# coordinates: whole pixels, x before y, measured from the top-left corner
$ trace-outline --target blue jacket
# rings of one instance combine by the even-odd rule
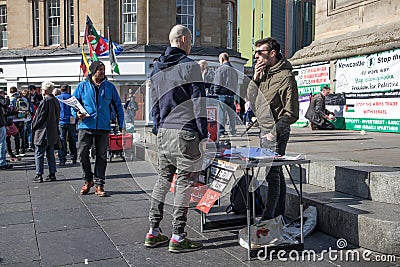
[[[60,103],[60,119],[59,124],[61,125],[70,124],[70,117],[73,116],[72,113],[72,108],[66,104],[60,101],[61,100],[66,100],[70,98],[71,98],[71,96],[70,94],[66,92],[62,92],[60,95],[56,96]]]
[[[117,115],[119,127],[120,129],[124,127],[124,113],[120,98],[114,85],[106,79],[102,81],[99,87],[99,93],[97,97],[95,86],[90,81],[91,75],[88,78],[79,83],[73,94],[86,110],[90,116],[83,119],[78,123],[78,129],[105,130],[111,130],[110,124],[111,116],[111,105],[114,105]],[[75,109],[72,114],[75,116]]]
[[[175,47],[168,47],[165,52],[154,65],[154,69],[152,73],[152,90],[153,106],[152,111],[156,121],[156,129],[160,128],[179,129],[198,132],[200,139],[208,138],[207,122],[207,118],[204,86],[199,65],[194,61],[186,56],[184,51]]]

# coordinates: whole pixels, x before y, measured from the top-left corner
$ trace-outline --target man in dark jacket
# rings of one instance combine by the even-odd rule
[[[68,92],[69,90],[69,84],[62,84],[60,88],[61,94],[55,97],[60,101],[60,123],[59,128],[60,134],[60,138],[62,145],[59,149],[58,153],[59,161],[59,166],[64,166],[66,162],[67,148],[67,138],[68,136],[68,141],[71,159],[73,164],[76,164],[77,156],[77,151],[75,139],[76,133],[76,128],[75,119],[71,112],[71,107],[66,104],[61,102],[61,100],[66,100],[72,97]]]
[[[321,130],[334,130],[335,128],[333,124],[330,120],[334,119],[334,113],[326,109],[325,101],[325,97],[330,94],[330,89],[327,85],[321,88],[321,93],[315,96],[311,99],[310,104],[304,117],[309,120],[311,125],[311,129],[314,130],[318,129]]]
[[[215,75],[213,85],[213,90],[216,95],[218,95],[219,103],[218,117],[219,129],[219,133],[220,137],[224,137],[226,120],[226,112],[228,115],[229,120],[230,132],[231,136],[234,136],[236,132],[236,111],[234,101],[238,84],[238,75],[236,70],[234,69],[229,60],[229,55],[226,53],[221,53],[219,56],[219,61],[221,65],[215,72]]]
[[[35,153],[36,175],[32,182],[39,183],[43,182],[44,164],[44,155],[46,154],[49,170],[49,174],[45,179],[45,181],[56,181],[56,165],[54,153],[54,145],[59,143],[59,136],[58,129],[60,114],[60,107],[59,102],[52,93],[55,85],[51,82],[43,82],[41,87],[43,98],[36,111],[36,113],[32,123],[32,129],[34,137]]]
[[[256,49],[255,54],[256,64],[252,81],[249,86],[247,95],[252,104],[254,102],[254,111],[259,123],[261,129],[260,138],[261,146],[273,150],[279,154],[284,156],[290,133],[290,125],[297,121],[299,117],[299,108],[297,84],[293,73],[291,64],[283,57],[280,51],[280,44],[274,39],[269,37],[257,41],[255,44]],[[282,167],[266,168],[268,187],[268,194],[266,206],[262,216],[262,220],[272,219],[280,215],[284,216],[285,208],[286,186],[284,177]]]
[[[79,110],[76,114],[79,119],[78,127],[79,131],[78,136],[78,152],[85,182],[81,189],[80,193],[83,195],[89,194],[90,188],[96,184],[96,188],[95,192],[97,196],[102,197],[108,196],[104,190],[106,166],[107,166],[107,156],[108,136],[111,129],[110,123],[111,117],[111,106],[113,106],[116,113],[120,130],[124,128],[124,114],[119,95],[114,85],[108,81],[105,75],[105,65],[100,61],[94,61],[90,66],[90,74],[86,79],[79,83],[73,94],[86,110],[87,114],[80,113]],[[91,164],[89,156],[89,151],[94,141],[96,156],[94,170],[94,174],[91,169]]]
[[[5,97],[5,93],[4,90],[0,90],[0,170],[4,170],[11,169],[13,165],[7,164],[6,157],[6,118],[5,114],[8,109],[9,103]]]
[[[162,219],[165,199],[170,187],[173,175],[177,172],[173,211],[173,234],[169,244],[169,252],[186,252],[201,249],[203,245],[187,238],[184,231],[186,225],[188,208],[192,186],[196,183],[202,163],[201,150],[205,150],[205,142],[208,136],[204,84],[202,80],[200,68],[196,62],[186,56],[190,54],[192,37],[190,30],[182,25],[175,25],[169,35],[170,45],[156,63],[152,74],[153,96],[153,112],[158,130],[157,139],[159,150],[159,176],[153,190],[150,212],[149,213],[150,229],[145,239],[145,246],[154,247],[169,241],[168,237],[162,234],[159,227]]]

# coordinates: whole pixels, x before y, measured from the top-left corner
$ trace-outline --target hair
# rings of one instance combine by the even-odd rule
[[[54,89],[54,84],[52,82],[48,81],[44,81],[43,83],[42,81],[41,88],[41,89],[46,91],[46,94],[51,94],[53,89]]]
[[[191,31],[185,26],[180,24],[176,25],[171,29],[171,30],[169,34],[169,39],[171,46],[174,46],[179,47],[181,41],[180,40],[181,37],[184,36],[189,36],[191,35]]]
[[[219,54],[219,58],[225,61],[229,61],[229,54],[225,52]]]
[[[258,40],[255,42],[255,46],[258,47],[262,45],[267,44],[269,50],[275,50],[276,52],[276,58],[279,60],[283,57],[281,53],[280,46],[279,42],[275,39],[271,37],[266,37],[268,38],[265,38]]]
[[[14,86],[11,86],[10,89],[9,88],[11,94],[15,93],[19,90]]]
[[[28,89],[24,89],[25,90],[22,90],[21,94],[23,94],[21,95],[25,97],[29,96],[29,90]]]
[[[326,86],[321,87],[321,91],[325,90],[323,89],[330,90],[329,86],[325,85]]]
[[[206,60],[202,59],[203,60],[199,60],[198,63],[202,71],[206,69],[208,66],[208,62]]]
[[[69,90],[69,85],[65,83],[60,86],[60,91],[63,92],[68,92]]]

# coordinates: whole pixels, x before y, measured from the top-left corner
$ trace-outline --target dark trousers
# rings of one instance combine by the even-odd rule
[[[71,157],[71,160],[76,160],[77,158],[77,151],[75,139],[76,132],[76,128],[75,124],[60,124],[59,127],[60,135],[60,139],[62,143],[62,147],[61,148],[58,152],[59,161],[64,163],[66,162],[67,148],[67,137],[68,139],[69,149]]]
[[[103,185],[105,182],[105,175],[107,163],[107,155],[108,139],[109,131],[101,130],[90,130],[80,129],[78,136],[78,150],[84,180],[88,182],[92,180],[94,175],[95,185]],[[92,146],[93,142],[96,149],[96,156],[95,160],[94,173],[92,172],[91,168],[91,164],[89,156],[89,151]]]
[[[263,213],[262,220],[266,220],[274,218],[280,215],[284,216],[285,209],[286,187],[285,179],[283,173],[282,166],[275,166],[269,168],[269,171],[266,167],[266,173],[268,173],[265,179],[268,184],[268,191],[266,204]],[[288,127],[282,134],[277,136],[276,143],[272,144],[264,138],[261,138],[261,146],[265,148],[269,148],[275,151],[281,155],[285,155],[285,153],[290,134],[290,127]],[[261,130],[260,136],[262,136],[266,133]]]

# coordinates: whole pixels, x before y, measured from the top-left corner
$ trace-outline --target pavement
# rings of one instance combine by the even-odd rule
[[[400,258],[389,258],[390,255],[367,251],[349,243],[344,249],[329,254],[324,251],[337,250],[337,239],[321,232],[315,231],[305,239],[305,249],[315,251],[317,259],[299,259],[247,260],[247,251],[238,245],[237,238],[238,230],[218,230],[201,233],[200,228],[200,213],[194,209],[189,210],[187,230],[189,237],[203,242],[205,246],[203,250],[182,254],[169,253],[167,245],[151,249],[144,247],[143,243],[145,234],[148,230],[148,215],[150,195],[156,176],[156,171],[148,162],[137,160],[126,162],[115,160],[107,165],[107,181],[105,188],[110,196],[105,198],[99,198],[91,191],[90,195],[80,196],[79,191],[83,183],[79,165],[72,165],[69,161],[65,167],[58,167],[57,181],[38,184],[30,182],[35,175],[33,153],[29,153],[22,161],[14,165],[14,169],[9,171],[0,171],[0,265],[9,266],[266,266],[400,266]],[[400,139],[399,134],[374,133],[368,132],[364,135],[350,131],[316,131],[294,128],[287,151],[319,158],[334,158],[390,166],[398,166]],[[171,206],[167,205],[165,215],[161,225],[164,234],[171,235]],[[346,257],[346,252],[361,256],[359,261]],[[256,128],[248,134],[256,137]],[[362,257],[363,253],[369,256]]]

